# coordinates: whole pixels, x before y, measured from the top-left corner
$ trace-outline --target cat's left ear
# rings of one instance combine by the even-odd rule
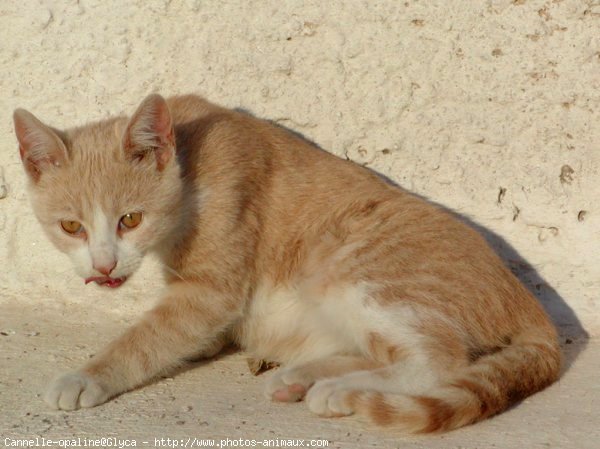
[[[167,104],[163,97],[157,94],[152,94],[144,99],[130,120],[125,131],[122,142],[123,149],[127,157],[131,160],[142,160],[150,157],[155,158],[158,170],[162,171],[173,158],[175,151],[175,137],[171,115]]]

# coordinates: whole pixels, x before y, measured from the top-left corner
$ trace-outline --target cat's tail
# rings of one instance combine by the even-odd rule
[[[348,399],[355,412],[368,416],[377,424],[398,426],[409,432],[420,433],[447,431],[484,419],[502,411],[515,402],[543,389],[558,378],[561,364],[561,354],[556,336],[553,332],[525,331],[513,339],[510,345],[495,353],[483,356],[446,384],[434,389],[426,395],[419,396],[369,391],[353,392]]]

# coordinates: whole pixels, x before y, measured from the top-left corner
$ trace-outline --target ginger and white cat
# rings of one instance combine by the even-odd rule
[[[22,160],[30,181],[30,195],[35,213],[52,242],[72,258],[77,271],[86,281],[117,288],[133,274],[147,251],[157,251],[164,264],[168,290],[153,309],[78,371],[59,377],[50,386],[44,398],[54,408],[67,410],[98,405],[177,367],[191,357],[215,355],[227,343],[236,343],[253,357],[283,364],[269,379],[265,395],[277,401],[305,400],[310,410],[325,417],[362,413],[381,425],[391,424],[412,432],[444,431],[486,418],[552,383],[559,376],[561,357],[555,329],[536,300],[503,264],[480,235],[448,213],[387,182],[369,170],[324,152],[282,129],[242,113],[221,108],[193,95],[165,99],[153,94],[145,99],[131,118],[119,117],[64,131],[49,128],[24,109],[15,110],[14,119]]]

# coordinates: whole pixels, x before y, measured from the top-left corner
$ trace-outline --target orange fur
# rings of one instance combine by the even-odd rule
[[[326,417],[361,413],[381,425],[395,425],[417,433],[450,430],[501,412],[509,405],[549,385],[559,376],[560,356],[555,329],[534,297],[524,288],[477,233],[445,211],[390,184],[371,171],[320,150],[279,127],[245,114],[218,107],[194,95],[166,99],[153,95],[144,100],[132,118],[119,117],[58,133],[22,110],[15,111],[15,128],[36,214],[56,247],[71,255],[82,277],[95,276],[93,262],[101,257],[117,259],[114,275],[124,279],[134,273],[146,251],[156,251],[163,260],[169,290],[154,309],[79,371],[55,380],[45,398],[55,408],[69,409],[92,406],[142,384],[194,356],[215,354],[227,343],[234,342],[255,357],[285,364],[266,386],[269,398],[293,401],[305,396],[310,410]],[[143,219],[138,228],[111,234],[121,215],[143,211]],[[56,226],[62,220],[75,220],[87,227],[85,239],[66,235]]]

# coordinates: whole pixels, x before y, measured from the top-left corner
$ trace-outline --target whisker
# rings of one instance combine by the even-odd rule
[[[181,280],[185,282],[187,282],[187,280],[182,277],[177,271],[165,264],[163,264],[163,268],[164,268],[168,271],[173,274]]]
[[[161,265],[169,272],[173,274],[183,282],[190,285],[193,285],[193,282],[192,282],[188,279],[185,278],[179,273],[171,267],[165,264]]]

